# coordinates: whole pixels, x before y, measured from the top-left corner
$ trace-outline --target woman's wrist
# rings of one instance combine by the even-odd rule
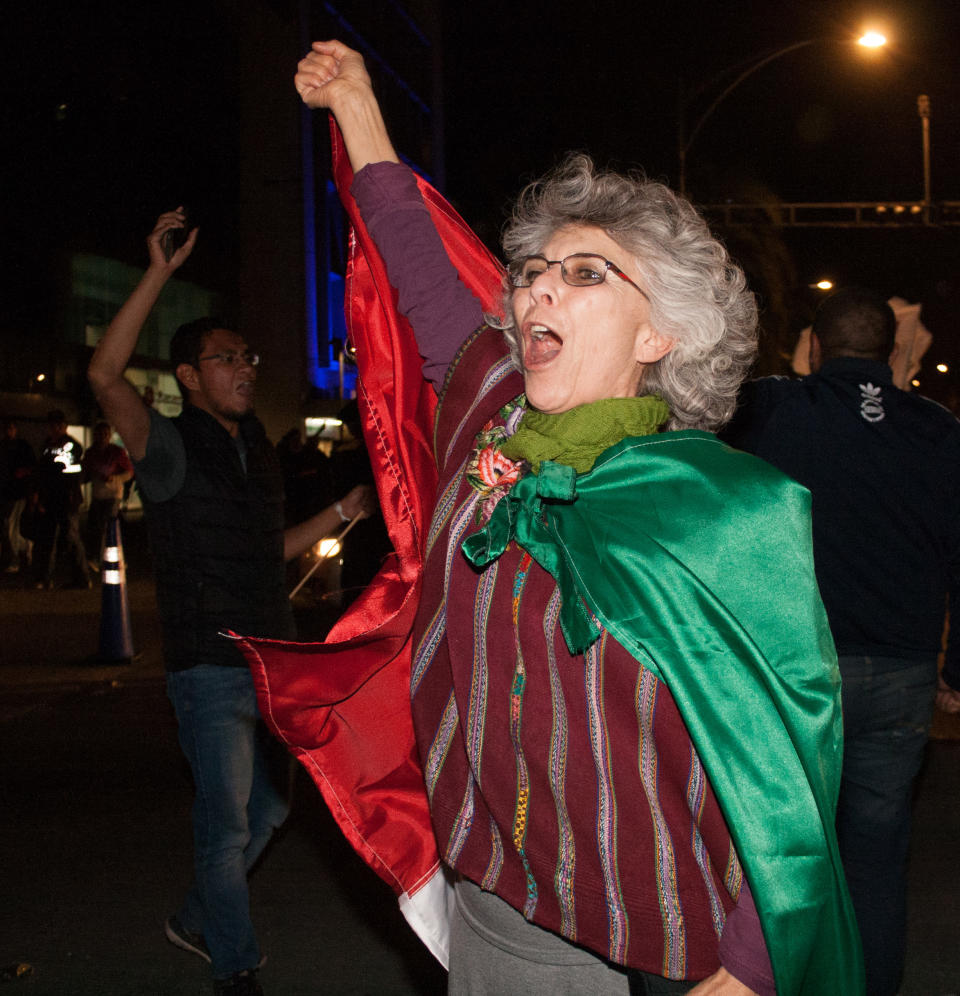
[[[342,506],[342,502],[338,500],[334,505],[334,509],[338,514],[342,522],[346,523],[351,521],[352,517],[345,514]]]
[[[385,126],[377,100],[371,88],[352,88],[341,95],[331,108],[341,129],[352,168],[355,173],[369,163],[385,161],[398,162],[398,158]]]

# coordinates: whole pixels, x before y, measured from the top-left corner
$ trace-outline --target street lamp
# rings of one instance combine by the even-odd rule
[[[917,97],[918,112],[921,119],[922,131],[922,144],[924,187],[923,208],[925,224],[930,224],[931,191],[930,172],[930,100],[928,95],[922,94]]]
[[[886,45],[886,37],[881,33],[874,31],[867,31],[857,40],[857,44],[869,48],[877,48]]]
[[[686,196],[686,163],[688,151],[702,128],[720,104],[744,81],[769,63],[799,49],[825,41],[830,39],[808,39],[790,44],[758,59],[752,63],[719,93],[696,122],[686,137],[684,136],[682,108],[678,122],[678,185],[680,194]],[[886,45],[886,38],[878,32],[868,31],[856,41],[862,47],[874,49]]]

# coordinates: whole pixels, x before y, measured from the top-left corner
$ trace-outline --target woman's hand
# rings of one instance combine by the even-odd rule
[[[689,996],[757,996],[757,994],[721,967],[717,972],[702,981],[689,991]]]
[[[372,84],[361,55],[337,40],[314,42],[308,55],[300,61],[294,82],[298,93],[305,104],[312,109],[327,108],[336,111],[337,98],[347,98],[351,95],[372,93]]]
[[[182,206],[160,216],[153,230],[147,238],[147,243],[151,266],[166,271],[173,271],[183,264],[192,251],[196,240],[198,229],[193,229],[182,246],[175,251],[168,261],[163,249],[163,240],[166,233],[172,230],[185,228],[186,215]]]
[[[328,109],[334,114],[340,127],[352,168],[355,173],[369,163],[386,161],[399,162],[388,135],[362,56],[337,40],[314,42],[308,55],[299,62],[294,85],[307,107]]]

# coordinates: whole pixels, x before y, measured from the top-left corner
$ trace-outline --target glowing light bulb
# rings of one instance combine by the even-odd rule
[[[327,538],[320,541],[314,549],[320,559],[326,559],[338,555],[340,551],[340,544],[335,538]]]

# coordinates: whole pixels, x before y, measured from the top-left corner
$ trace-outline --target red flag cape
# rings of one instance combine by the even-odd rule
[[[349,336],[356,350],[359,404],[382,511],[395,550],[366,591],[339,620],[323,643],[301,644],[243,638],[240,643],[254,675],[261,713],[270,728],[308,770],[347,838],[362,857],[401,896],[401,906],[438,876],[439,862],[413,731],[409,691],[412,627],[420,595],[425,538],[435,498],[437,471],[431,444],[436,395],[424,378],[412,329],[396,308],[397,297],[349,190],[353,175],[338,129],[331,119],[334,175],[340,196],[352,224],[345,309]],[[503,270],[500,265],[447,202],[420,177],[419,187],[455,268],[487,312],[497,310]],[[425,943],[440,957],[437,946],[424,936]],[[417,917],[403,910],[416,928]]]

